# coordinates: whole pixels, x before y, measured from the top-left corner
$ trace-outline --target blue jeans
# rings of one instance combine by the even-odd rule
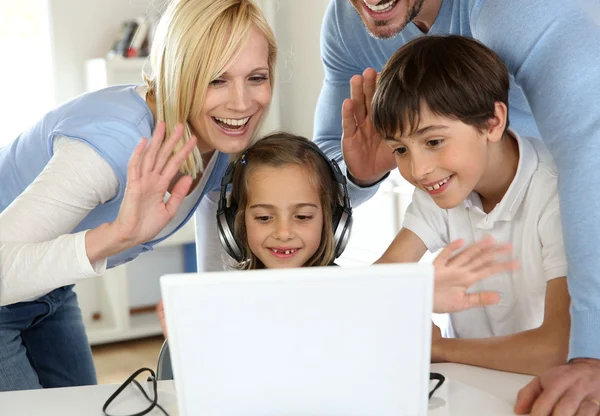
[[[0,391],[63,387],[97,384],[96,372],[76,296],[71,286],[59,288],[34,301],[18,303],[0,307]]]

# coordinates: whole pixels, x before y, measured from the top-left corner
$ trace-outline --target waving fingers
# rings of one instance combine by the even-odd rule
[[[495,245],[487,248],[478,253],[478,255],[473,257],[469,259],[469,261],[464,263],[462,267],[466,267],[470,270],[475,271],[489,266],[500,262],[502,257],[505,257],[512,252],[512,246],[509,244],[502,245]]]
[[[349,137],[350,138],[354,136],[358,127],[357,127],[354,110],[354,105],[352,99],[347,99],[343,102],[342,109],[342,119],[343,139],[347,141]]]
[[[169,199],[166,204],[166,208],[173,218],[177,210],[187,194],[193,182],[192,176],[187,175],[180,178],[175,185],[172,191]]]
[[[494,245],[494,241],[491,236],[487,236],[482,239],[472,244],[459,253],[452,257],[449,261],[450,264],[454,266],[463,266],[469,263],[480,256],[487,250]]]
[[[145,152],[141,165],[141,172],[146,173],[153,170],[155,162],[156,156],[163,142],[166,128],[165,124],[162,120],[156,123],[156,126],[149,144]]]
[[[434,261],[434,265],[440,265],[440,266],[444,265],[454,256],[456,251],[463,247],[465,240],[459,239],[452,242],[445,247],[436,258]]]
[[[135,148],[133,153],[128,163],[128,180],[136,180],[140,178],[141,174],[141,166],[144,152],[146,148],[148,142],[147,138],[143,137]]]
[[[361,75],[356,75],[351,78],[350,82],[351,90],[351,97],[354,109],[356,119],[356,123],[360,126],[365,120],[367,116],[367,110],[365,100],[365,95],[363,83],[363,79]]]
[[[497,304],[500,300],[500,294],[496,292],[478,292],[474,293],[466,294],[465,299],[465,308],[463,309],[468,309],[476,307],[488,306]]]
[[[363,73],[363,87],[365,99],[365,103],[367,115],[371,112],[371,106],[376,87],[377,72],[372,68],[367,68]]]

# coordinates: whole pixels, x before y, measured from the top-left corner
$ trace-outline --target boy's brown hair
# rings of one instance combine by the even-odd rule
[[[476,128],[481,131],[495,115],[495,102],[502,102],[508,107],[509,75],[506,67],[496,53],[474,39],[456,35],[448,36],[423,36],[410,41],[393,54],[378,77],[376,89],[371,108],[374,127],[383,138],[408,135],[417,130],[419,124],[422,105],[426,105],[434,114],[461,121]],[[508,115],[506,125],[508,128]]]

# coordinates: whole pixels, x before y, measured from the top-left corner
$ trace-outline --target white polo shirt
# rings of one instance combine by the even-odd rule
[[[427,193],[419,189],[415,189],[412,202],[407,210],[403,226],[418,235],[431,252],[435,252],[456,239],[463,238],[468,245],[490,234],[500,243],[512,242],[513,254],[521,263],[520,269],[514,272],[497,274],[475,284],[469,291],[499,291],[503,297],[498,305],[478,308],[450,314],[450,319],[456,338],[476,338],[506,335],[539,327],[543,323],[546,283],[552,279],[566,276],[567,268],[557,190],[557,170],[550,154],[541,141],[534,138],[520,137],[510,129],[510,134],[517,139],[520,155],[517,171],[514,179],[504,197],[488,215],[483,211],[479,195],[475,191],[461,204],[455,208],[447,210],[439,208]]]

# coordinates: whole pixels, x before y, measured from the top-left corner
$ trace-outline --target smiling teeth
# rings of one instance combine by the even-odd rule
[[[296,252],[298,250],[296,249],[281,250],[275,249],[273,247],[272,251],[275,253],[278,253],[291,254]]]
[[[369,4],[366,0],[363,0],[364,4],[371,10],[375,12],[384,12],[388,11],[394,6],[397,1],[398,0],[392,0],[384,4],[380,5],[373,5]]]
[[[448,182],[449,178],[449,177],[445,179],[432,186],[425,186],[424,184],[424,188],[429,191],[433,191],[438,189],[447,182]]]
[[[233,127],[237,127],[245,125],[248,121],[250,117],[246,117],[241,119],[235,119],[223,118],[215,117],[216,120],[222,123]]]

